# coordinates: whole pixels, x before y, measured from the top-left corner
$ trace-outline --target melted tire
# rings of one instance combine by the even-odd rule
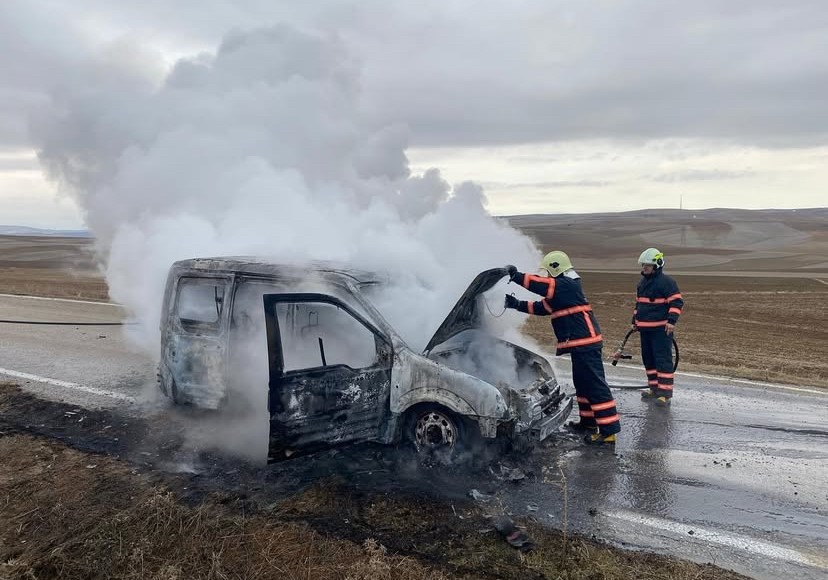
[[[478,426],[474,421],[458,415],[438,405],[421,406],[409,413],[404,425],[404,439],[413,448],[416,455],[423,463],[443,465],[453,463],[462,462],[473,457],[480,438]]]

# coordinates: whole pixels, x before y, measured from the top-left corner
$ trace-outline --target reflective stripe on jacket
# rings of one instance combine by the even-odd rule
[[[544,277],[518,272],[514,280],[532,292],[543,297],[541,300],[533,302],[519,301],[518,311],[536,315],[550,316],[553,329],[558,342],[556,354],[560,355],[576,349],[583,350],[602,347],[602,337],[598,322],[585,296],[579,278],[568,278],[564,273],[554,278]]]
[[[664,327],[668,323],[676,325],[682,312],[684,301],[676,283],[671,277],[663,273],[663,269],[657,269],[651,276],[642,276],[637,288],[636,306],[633,315],[633,322],[639,330],[648,330]]]

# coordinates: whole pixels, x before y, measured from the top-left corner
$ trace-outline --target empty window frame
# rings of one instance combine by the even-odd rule
[[[275,305],[279,325],[284,366],[284,372],[329,366],[343,365],[353,369],[362,369],[374,366],[378,361],[377,340],[373,332],[345,310],[334,304],[322,302],[282,302]]]

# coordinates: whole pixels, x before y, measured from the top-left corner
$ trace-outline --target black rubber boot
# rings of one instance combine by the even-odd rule
[[[588,425],[581,421],[569,421],[566,425],[567,429],[574,432],[581,433],[591,433],[597,431],[597,425]]]

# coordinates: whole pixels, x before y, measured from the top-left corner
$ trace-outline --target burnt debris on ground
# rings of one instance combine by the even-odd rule
[[[541,470],[525,457],[499,455],[500,447],[493,446],[472,457],[453,463],[442,463],[439,458],[424,462],[409,445],[393,446],[365,443],[337,447],[283,461],[267,467],[220,455],[208,448],[197,448],[186,438],[186,411],[172,406],[144,417],[126,416],[110,410],[95,410],[41,399],[13,385],[0,383],[0,432],[7,434],[29,434],[59,441],[76,450],[125,460],[138,467],[177,480],[195,500],[215,491],[260,492],[263,501],[301,491],[311,485],[334,474],[354,490],[390,493],[406,493],[443,500],[469,500],[471,489],[479,488],[491,496],[525,478],[535,477]]]
[[[742,578],[717,568],[646,554],[627,552],[543,527],[531,517],[511,517],[514,527],[505,537],[497,531],[495,516],[504,514],[498,497],[540,473],[530,463],[495,459],[490,464],[468,467],[422,466],[412,456],[386,446],[360,445],[327,451],[263,467],[203,454],[194,459],[174,426],[40,400],[10,385],[0,385],[0,448],[6,468],[0,476],[0,578],[52,577],[63,578],[107,577],[144,578],[208,577],[251,578],[308,575],[320,578],[633,578],[648,574],[664,578]],[[514,540],[531,538],[532,546]]]

